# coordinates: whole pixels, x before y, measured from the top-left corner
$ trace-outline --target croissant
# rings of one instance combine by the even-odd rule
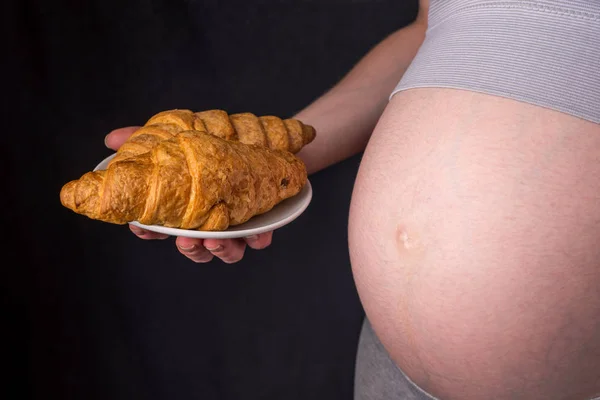
[[[261,145],[269,148],[285,150],[295,153],[315,139],[315,130],[312,126],[304,124],[296,119],[281,119],[275,116],[257,116],[251,113],[240,113],[228,115],[225,111],[216,109],[198,112],[182,109],[175,109],[161,112],[153,116],[120,147],[111,163],[118,162],[134,155],[140,154],[148,151],[161,141],[169,138],[184,130],[201,130],[227,140],[235,140],[247,144]]]
[[[247,221],[254,216],[267,212],[280,202],[299,193],[307,181],[307,173],[304,163],[292,153],[223,139],[202,131],[181,131],[172,138],[161,141],[150,151],[112,164],[106,169],[86,173],[79,179],[67,183],[61,188],[60,197],[62,205],[77,213],[93,219],[119,224],[135,221],[146,224],[197,230],[224,230]]]

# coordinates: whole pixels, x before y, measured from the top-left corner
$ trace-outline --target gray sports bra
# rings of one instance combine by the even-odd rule
[[[402,90],[420,87],[443,87],[471,90],[518,100],[564,112],[600,124],[600,0],[430,0],[429,25],[424,43],[392,95]]]

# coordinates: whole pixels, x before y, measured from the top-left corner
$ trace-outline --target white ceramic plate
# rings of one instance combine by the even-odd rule
[[[223,231],[209,231],[189,230],[165,227],[157,225],[145,225],[135,221],[129,222],[131,224],[150,231],[167,234],[173,236],[180,236],[196,238],[212,238],[221,239],[240,238],[267,232],[280,228],[292,222],[306,210],[312,198],[312,186],[308,180],[303,189],[296,195],[281,202],[268,212],[254,217],[242,224],[227,229]],[[95,167],[93,171],[106,169],[108,162],[116,155],[114,154],[105,159]]]

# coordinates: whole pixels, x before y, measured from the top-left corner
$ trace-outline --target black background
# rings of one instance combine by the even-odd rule
[[[199,110],[219,108],[234,112],[291,116],[335,84],[368,50],[388,34],[412,21],[417,12],[417,0],[289,0],[285,1],[113,0],[6,0],[2,3],[3,57],[2,208],[2,276],[4,313],[2,351],[6,399],[352,399],[355,350],[363,315],[351,274],[346,241],[347,216],[351,191],[360,155],[310,177],[315,194],[308,210],[292,224],[277,231],[272,246],[262,251],[248,251],[243,261],[230,266],[217,261],[197,265],[178,254],[173,241],[142,241],[125,227],[95,222],[61,207],[58,194],[63,184],[83,174],[112,152],[103,145],[104,134],[117,127],[143,124],[153,113],[172,108]]]

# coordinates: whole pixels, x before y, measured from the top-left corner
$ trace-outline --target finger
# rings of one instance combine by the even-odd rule
[[[219,239],[204,239],[204,247],[221,260],[226,263],[234,263],[240,261],[243,257],[246,247],[246,242],[238,239],[227,239],[223,240]]]
[[[106,136],[104,141],[106,146],[114,150],[118,150],[118,149],[134,132],[140,128],[139,126],[130,126],[132,127],[127,127],[116,129],[112,131]]]
[[[143,239],[150,240],[154,240],[156,239],[161,240],[165,239],[169,237],[169,235],[153,232],[146,230],[130,224],[129,227],[132,232],[137,236]]]
[[[198,239],[183,237],[178,237],[176,240],[177,247],[182,254],[191,260],[197,263],[205,263],[210,261],[214,258],[213,254],[204,247],[202,239]]]
[[[272,241],[273,231],[265,233],[251,236],[244,238],[244,239],[250,248],[258,250],[263,249],[271,245]]]

